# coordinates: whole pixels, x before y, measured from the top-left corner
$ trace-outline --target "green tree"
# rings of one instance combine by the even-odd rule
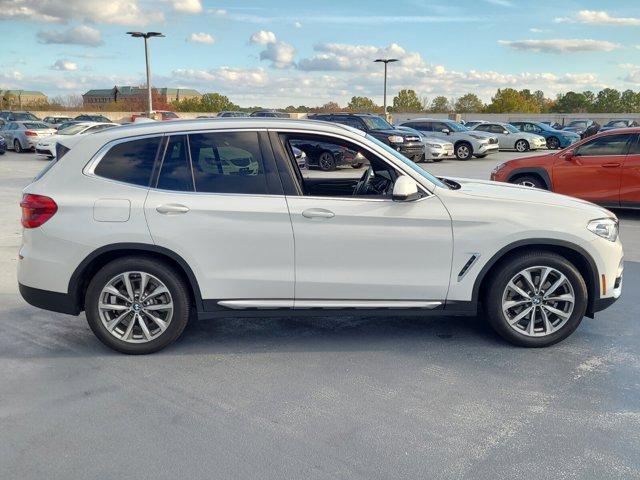
[[[421,101],[414,90],[408,89],[404,89],[399,91],[397,95],[393,99],[393,112],[419,112],[423,110],[423,106]]]
[[[504,89],[498,89],[496,93],[492,98],[491,104],[487,105],[486,111],[490,113],[537,113],[539,110],[529,90],[518,91],[512,88],[506,88]]]
[[[581,93],[570,91],[566,93],[558,95],[554,106],[553,111],[560,113],[584,113],[592,110],[592,103],[591,99],[594,95],[590,92],[585,92]]]
[[[455,112],[460,113],[477,113],[483,111],[484,105],[480,98],[474,93],[468,93],[457,99],[454,105]]]
[[[606,88],[597,93],[594,105],[595,112],[612,113],[622,112],[621,94],[618,90],[610,88]]]
[[[436,113],[447,113],[451,112],[452,108],[449,100],[444,96],[438,96],[433,99],[430,105],[429,111]]]
[[[640,92],[637,93],[629,89],[622,92],[621,97],[621,107],[623,112],[628,113],[640,113]]]
[[[380,110],[380,107],[371,99],[367,97],[353,96],[350,101],[347,107],[350,111],[357,112],[375,112]]]

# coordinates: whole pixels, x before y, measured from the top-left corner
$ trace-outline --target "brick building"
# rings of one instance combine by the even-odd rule
[[[82,95],[84,108],[100,107],[98,106],[120,101],[131,100],[146,98],[146,87],[126,86],[114,86],[113,88],[107,89],[92,89]],[[199,92],[193,89],[175,88],[156,88],[152,88],[154,96],[167,103],[202,96]]]

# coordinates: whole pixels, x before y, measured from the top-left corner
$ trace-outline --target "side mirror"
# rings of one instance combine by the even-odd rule
[[[396,179],[393,189],[393,200],[398,201],[405,202],[417,200],[420,196],[417,183],[411,178],[405,175],[402,175]]]
[[[570,149],[565,152],[562,157],[564,160],[569,161],[575,156],[575,151],[572,149]]]
[[[444,133],[448,135],[450,134],[450,130],[446,128],[444,128],[443,130],[442,128],[442,133]]]
[[[502,131],[502,134],[508,135],[510,133],[509,131],[505,129],[505,130]]]

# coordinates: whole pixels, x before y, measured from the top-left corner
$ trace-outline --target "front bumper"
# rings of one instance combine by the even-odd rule
[[[420,142],[412,142],[414,143],[393,144],[392,147],[402,154],[409,158],[412,158],[418,156],[422,156],[424,153],[424,145]]]
[[[481,154],[483,155],[488,154],[497,153],[499,149],[499,145],[500,144],[497,143],[493,144],[480,144],[477,149],[474,149],[474,154]]]
[[[425,146],[425,158],[429,159],[440,158],[451,158],[455,157],[454,148],[452,143],[451,145],[444,148],[437,148]]]
[[[55,156],[55,152],[53,150],[54,146],[48,145],[36,144],[35,150],[37,154],[45,155],[50,156]]]

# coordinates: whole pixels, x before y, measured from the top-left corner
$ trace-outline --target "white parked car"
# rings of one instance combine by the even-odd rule
[[[525,152],[531,150],[535,150],[547,147],[546,140],[543,136],[522,131],[510,124],[499,122],[485,122],[474,125],[472,130],[489,133],[497,137],[499,142],[499,149],[514,150],[520,152]]]
[[[616,218],[610,211],[584,201],[518,185],[459,179],[440,180],[373,136],[346,126],[324,122],[249,118],[218,122],[190,120],[122,126],[60,142],[72,147],[24,188],[22,203],[23,242],[19,253],[18,278],[21,295],[32,305],[77,316],[83,310],[96,337],[113,349],[130,354],[150,353],[165,347],[180,336],[193,310],[202,318],[257,315],[332,316],[381,312],[385,315],[475,315],[481,304],[488,320],[498,333],[516,345],[540,347],[556,343],[574,332],[585,315],[591,316],[613,303],[621,294],[623,252]],[[292,145],[302,142],[332,144],[357,152],[366,159],[365,170],[322,171],[298,168]]]
[[[428,137],[421,132],[410,127],[402,126],[398,126],[395,128],[417,135],[423,143],[424,148],[423,159],[427,162],[439,162],[446,158],[455,158],[453,143],[436,137]]]
[[[39,139],[35,146],[36,153],[52,158],[56,156],[56,145],[61,139],[76,135],[82,135],[91,133],[95,133],[102,130],[118,126],[118,124],[113,123],[91,122],[83,122],[73,124],[65,128],[59,130],[56,134]]]

